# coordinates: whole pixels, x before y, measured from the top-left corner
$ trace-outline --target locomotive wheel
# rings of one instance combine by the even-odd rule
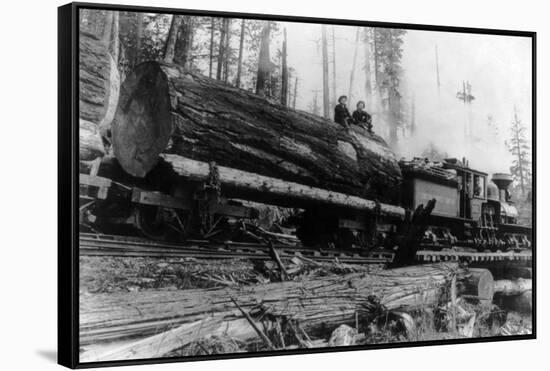
[[[154,240],[167,240],[170,230],[167,221],[166,212],[162,207],[143,205],[141,205],[135,209],[135,225],[144,236]]]

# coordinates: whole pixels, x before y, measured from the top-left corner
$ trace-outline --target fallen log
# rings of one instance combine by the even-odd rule
[[[483,306],[490,306],[493,300],[495,289],[494,279],[491,273],[488,269],[478,268],[469,268],[469,276],[468,280],[465,280],[461,292],[466,296],[476,297]]]
[[[485,268],[490,270],[495,280],[524,278],[529,279],[533,277],[531,260],[504,260],[500,261],[475,261],[470,263],[470,267],[481,268]]]
[[[494,283],[494,289],[495,293],[500,295],[509,296],[519,295],[524,292],[532,290],[532,279],[524,279],[520,278],[516,280],[496,280]]]
[[[339,207],[352,208],[364,211],[372,211],[377,210],[381,214],[401,218],[405,217],[405,210],[397,206],[381,203],[359,197],[283,180],[223,166],[216,166],[214,170],[211,164],[171,154],[162,154],[162,158],[174,171],[177,175],[193,181],[207,181],[214,176],[224,190],[225,195],[238,198],[245,196],[249,199],[254,199],[258,201],[282,206],[305,207],[311,204],[324,204]]]
[[[447,291],[452,276],[465,277],[466,271],[454,263],[441,263],[432,265],[415,266],[369,273],[354,273],[346,275],[333,275],[311,280],[293,281],[215,290],[164,291],[80,296],[80,345],[146,336],[150,336],[104,354],[83,354],[83,358],[91,360],[124,359],[158,357],[201,336],[225,334],[242,339],[257,337],[256,331],[242,315],[241,310],[246,311],[257,322],[274,322],[280,319],[296,321],[309,334],[331,331],[342,324],[355,324],[356,320],[368,319],[373,309],[373,297],[378,304],[375,309],[406,311],[438,305],[442,293]],[[234,297],[238,299],[240,310],[233,302]]]
[[[332,121],[274,103],[265,98],[206,77],[189,72],[177,66],[154,62],[148,62],[138,65],[124,82],[112,129],[114,153],[125,172],[137,177],[144,177],[155,167],[162,152],[204,162],[215,162],[220,165],[275,178],[367,198],[389,201],[397,200],[401,174],[396,158],[383,139],[358,127],[347,130]]]
[[[118,69],[116,64],[105,45],[94,35],[80,30],[79,39],[79,115],[80,119],[96,124],[102,135],[107,135],[117,107],[119,95],[120,83],[120,79]]]
[[[531,313],[533,308],[532,299],[532,290],[528,290],[521,293],[517,295],[498,295],[496,301],[499,307],[509,310],[514,311],[525,313]]]
[[[344,324],[341,325],[333,331],[329,339],[328,344],[329,347],[346,346],[355,345],[357,333],[356,329]]]

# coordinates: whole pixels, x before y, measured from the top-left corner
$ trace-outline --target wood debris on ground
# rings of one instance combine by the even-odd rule
[[[282,280],[280,267],[276,261],[236,263],[233,271],[222,273],[206,272],[204,262],[196,261],[195,267],[201,267],[204,282],[214,282],[208,288],[160,289],[122,290],[105,293],[90,293],[81,297],[80,310],[81,358],[88,360],[131,359],[136,355],[154,357],[182,355],[216,354],[230,352],[339,346],[463,337],[472,337],[516,331],[512,324],[507,326],[497,310],[485,306],[479,298],[484,295],[471,295],[474,287],[481,291],[486,289],[479,279],[480,273],[473,274],[456,263],[443,263],[388,269],[377,266],[360,266],[338,263],[321,263],[300,256],[283,260],[287,279]],[[257,275],[254,279],[242,281],[232,278],[240,269],[247,269]],[[121,341],[125,344],[97,352],[93,344]],[[155,267],[167,268],[171,263],[157,262]],[[207,269],[217,268],[210,261]]]

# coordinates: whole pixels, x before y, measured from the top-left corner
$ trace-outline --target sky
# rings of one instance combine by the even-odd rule
[[[402,90],[406,104],[410,105],[414,96],[417,132],[413,138],[402,140],[397,151],[399,156],[408,157],[419,156],[430,142],[453,157],[467,157],[471,166],[490,173],[509,171],[511,157],[506,148],[505,141],[509,138],[511,121],[515,106],[520,117],[527,127],[529,140],[531,136],[531,109],[532,105],[531,88],[531,39],[523,37],[409,30],[404,38],[402,65],[404,72]],[[296,70],[300,80],[297,108],[307,110],[315,90],[321,91],[322,85],[320,35],[321,25],[283,22],[280,26],[288,28],[288,64]],[[356,26],[335,26],[337,95],[348,94],[355,43]],[[357,99],[364,99],[364,74],[361,69],[365,65],[364,50],[360,47],[350,105],[354,107]],[[472,87],[472,94],[475,98],[469,111],[455,95],[462,87],[463,81],[468,81]],[[440,86],[439,94],[437,86],[435,49],[437,44],[438,51]],[[473,135],[465,139],[464,126],[469,117]],[[384,123],[374,121],[375,130],[384,136]],[[489,114],[493,116],[495,125],[491,128],[487,124]],[[331,30],[329,26],[329,51],[331,51]]]

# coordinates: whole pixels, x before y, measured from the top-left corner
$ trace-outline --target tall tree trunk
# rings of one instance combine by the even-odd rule
[[[332,60],[333,64],[332,77],[332,104],[336,104],[337,95],[336,82],[336,58],[335,45],[336,41],[335,34],[335,29],[333,25],[332,27]]]
[[[266,96],[271,96],[270,86],[269,86],[271,71],[270,44],[270,40],[271,24],[268,20],[264,26],[261,33],[261,37],[258,69],[256,83],[256,94]]]
[[[390,122],[389,143],[391,148],[395,149],[397,145],[398,139],[397,133],[399,124],[400,112],[400,100],[396,77],[392,75],[388,77],[389,82],[388,93],[388,108],[390,116]],[[393,30],[387,30],[389,34],[389,44],[390,56],[388,62],[390,70],[393,74],[397,74],[397,62],[394,53],[395,48],[394,45],[394,39]]]
[[[287,107],[288,103],[288,82],[289,78],[288,74],[287,57],[287,33],[285,27],[284,32],[284,37],[282,49],[282,60],[281,93],[281,104]]]
[[[326,30],[326,26],[322,25],[322,62],[323,84],[323,112],[325,118],[330,119],[330,99],[329,95],[328,68],[328,51]]]
[[[239,45],[238,62],[237,67],[236,86],[240,88],[241,82],[242,64],[243,58],[244,38],[245,34],[245,30],[246,20],[242,18],[241,25],[240,36]]]
[[[515,125],[514,131],[516,147],[517,154],[518,164],[520,179],[520,186],[522,195],[525,195],[525,181],[523,172],[524,168],[522,153],[520,133],[521,128],[519,122],[519,120],[516,107],[514,107],[514,127]]]
[[[292,108],[295,109],[296,109],[297,90],[298,82],[298,78],[297,76],[295,77],[294,90],[293,99]]]
[[[379,60],[378,56],[379,52],[378,43],[378,32],[377,28],[373,28],[372,30],[373,38],[373,47],[374,67],[375,87],[378,91],[379,95],[380,93],[379,68]]]
[[[193,17],[189,16],[183,16],[180,26],[179,36],[178,36],[175,48],[175,55],[174,62],[186,68],[190,68],[190,53],[192,46],[194,31]]]
[[[372,72],[371,65],[371,60],[372,56],[371,51],[371,40],[369,34],[369,28],[364,28],[365,64],[364,68],[366,80],[365,81],[365,94],[366,104],[367,110],[372,111],[374,107],[372,86],[371,77]]]
[[[177,37],[178,32],[181,21],[181,16],[173,15],[168,35],[165,46],[164,55],[163,60],[167,63],[173,63],[175,54],[175,48]]]
[[[223,76],[223,81],[227,83],[228,82],[229,74],[229,65],[231,54],[230,44],[231,32],[230,33],[231,27],[232,19],[227,18],[225,25],[225,44],[224,51]]]
[[[209,77],[212,78],[213,72],[213,59],[214,45],[215,25],[215,19],[213,16],[211,19],[210,45],[209,56]]]
[[[104,44],[107,48],[109,51],[111,48],[111,42],[112,38],[111,38],[113,22],[114,11],[106,11],[105,23],[103,29],[102,36],[101,38]]]
[[[355,39],[355,45],[352,63],[352,66],[350,74],[350,81],[348,94],[348,98],[351,103],[352,97],[354,77],[356,67],[358,50],[359,46],[359,41],[360,29],[361,28],[357,27]]]
[[[225,53],[226,42],[225,41],[226,37],[227,25],[228,18],[223,18],[222,22],[218,53],[217,60],[217,67],[216,80],[222,80],[223,76],[223,72]]]
[[[143,17],[144,17],[143,13],[137,11],[136,16],[137,18],[136,23],[136,37],[135,44],[136,46],[134,55],[133,66],[135,67],[140,61],[141,51],[142,45],[143,23]]]

